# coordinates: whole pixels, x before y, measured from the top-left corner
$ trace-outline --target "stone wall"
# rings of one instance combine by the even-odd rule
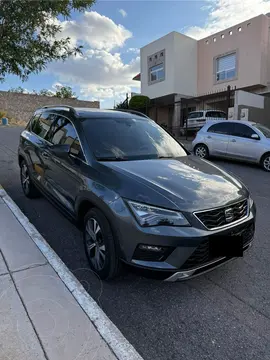
[[[38,95],[28,94],[15,93],[11,92],[0,91],[0,111],[4,111],[8,113],[8,116],[20,121],[28,121],[31,116],[36,109],[43,106],[48,105],[68,105],[76,107],[101,108],[99,101],[85,101],[74,99],[62,99],[54,97],[50,97]]]

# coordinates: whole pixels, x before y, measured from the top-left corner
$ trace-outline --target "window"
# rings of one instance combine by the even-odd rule
[[[242,30],[241,26],[240,28],[239,26],[238,31],[241,32]]]
[[[227,114],[225,112],[219,111],[209,111],[206,113],[206,117],[212,118],[225,119],[227,118]]]
[[[194,113],[190,113],[188,116],[188,119],[192,119],[199,118],[203,117],[203,112],[192,112]]]
[[[234,125],[233,135],[232,133],[233,137],[234,136],[246,138],[252,138],[250,137],[254,134],[256,134],[256,132],[248,126],[244,124],[236,123]]]
[[[163,64],[159,64],[161,65],[157,65],[150,68],[150,80],[151,82],[160,81],[164,80],[165,76],[165,73]]]
[[[49,134],[48,139],[51,143],[55,145],[62,144],[67,144],[71,146],[70,149],[70,154],[71,154],[84,160],[84,158],[80,143],[75,129],[74,127],[69,120],[61,116],[57,116],[56,120],[52,126]]]
[[[209,40],[207,40],[204,42],[208,45],[209,44]]]
[[[221,38],[224,39],[225,37],[225,35],[223,34],[221,34]]]
[[[218,134],[231,135],[233,131],[233,124],[228,122],[223,122],[221,123],[215,124],[209,127],[208,132],[216,133]]]
[[[148,119],[134,116],[134,118],[104,118],[87,120],[82,122],[85,134],[93,152],[99,161],[116,161],[120,159],[133,160],[156,159],[162,157],[178,157],[187,156],[186,152],[179,143],[164,130],[153,121]]]
[[[40,137],[45,139],[48,132],[52,123],[55,119],[55,115],[53,114],[46,113],[42,113],[40,117],[38,117],[38,116],[33,119],[31,123],[31,128],[32,132],[33,132]]]
[[[263,125],[259,124],[255,124],[254,127],[258,129],[266,138],[270,138],[270,129]]]
[[[215,36],[213,39],[213,42],[217,42],[215,41],[217,40]]]
[[[216,81],[221,81],[228,80],[232,79],[236,77],[236,53],[231,54],[220,57],[216,59]]]
[[[229,32],[230,37],[233,33],[232,31],[229,31]]]

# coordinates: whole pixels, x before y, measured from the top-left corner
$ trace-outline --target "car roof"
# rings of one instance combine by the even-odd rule
[[[206,123],[206,125],[212,125],[218,123],[230,122],[231,123],[240,123],[248,125],[256,125],[256,122],[249,121],[245,120],[224,120],[220,119],[222,120],[208,120]]]
[[[206,109],[208,110],[195,110],[188,113],[190,114],[198,112],[209,112],[207,111],[214,112],[224,112],[225,114],[225,111],[216,109],[215,110],[211,109]]]
[[[45,111],[53,111],[62,115],[66,114],[71,114],[78,118],[81,120],[101,118],[135,118],[140,119],[144,118],[151,119],[143,113],[133,110],[128,110],[123,109],[119,110],[113,110],[115,109],[110,110],[84,107],[74,107],[63,105],[53,105],[51,106],[45,106],[36,110],[36,112]]]

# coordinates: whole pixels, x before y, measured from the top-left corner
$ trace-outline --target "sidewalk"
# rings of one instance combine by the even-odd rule
[[[69,271],[33,226],[6,193],[0,186],[0,359],[5,360],[91,360],[142,359],[119,331],[110,321],[94,301],[85,291],[74,276]]]

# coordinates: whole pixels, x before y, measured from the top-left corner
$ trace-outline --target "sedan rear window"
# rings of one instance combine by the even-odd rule
[[[161,158],[180,157],[188,155],[183,148],[177,141],[158,125],[154,121],[140,118],[101,118],[95,119],[84,120],[83,124],[85,132],[89,145],[97,159],[101,161],[104,160],[137,160]]]

